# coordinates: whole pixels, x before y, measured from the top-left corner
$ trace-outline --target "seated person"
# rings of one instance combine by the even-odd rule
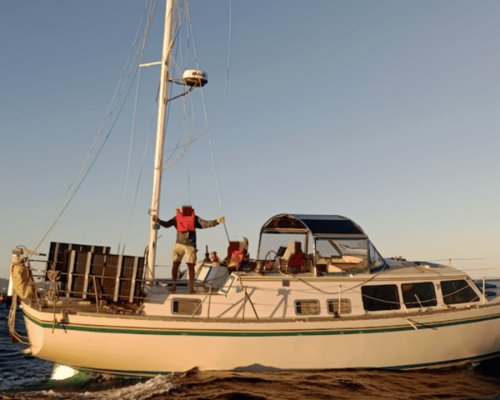
[[[282,258],[281,259],[281,267],[284,272],[295,274],[302,272],[302,269],[305,265],[306,260],[306,256],[303,252],[301,246],[301,242],[297,241],[290,241]]]
[[[227,265],[230,270],[237,270],[241,267],[245,267],[248,263],[249,259],[248,248],[248,239],[243,236],[243,240],[239,242],[231,241],[228,247],[228,254],[225,260]]]
[[[215,265],[221,265],[221,260],[220,260],[216,251],[212,251],[210,255],[210,263],[214,264]]]
[[[230,269],[237,270],[241,267],[245,267],[247,265],[249,260],[249,256],[247,251],[246,249],[242,251],[238,250],[233,251],[228,264],[228,268]]]

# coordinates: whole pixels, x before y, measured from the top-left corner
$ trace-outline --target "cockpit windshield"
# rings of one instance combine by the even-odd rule
[[[356,270],[366,270],[368,267],[368,259],[369,255],[367,239],[334,239],[322,238],[316,240],[316,264],[326,266],[328,272],[338,272]]]
[[[274,259],[278,256],[283,256],[284,251],[288,246],[290,242],[300,242],[303,251],[307,252],[306,243],[306,234],[263,234],[261,238],[259,251],[258,255],[258,259],[263,260],[267,260]]]
[[[318,238],[315,243],[316,245],[316,265],[324,266],[328,272],[357,272],[379,267],[383,266],[384,262],[383,259],[369,240],[365,238],[361,239],[345,238]]]

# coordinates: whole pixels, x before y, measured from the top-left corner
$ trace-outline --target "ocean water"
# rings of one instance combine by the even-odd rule
[[[183,373],[160,376],[149,379],[122,379],[101,375],[96,376],[78,375],[68,381],[50,381],[53,364],[35,358],[23,356],[20,352],[22,346],[11,343],[7,328],[7,309],[0,303],[0,399],[83,399],[90,400],[105,399],[128,400],[163,399],[190,400],[249,400],[272,399],[309,400],[332,399],[500,399],[500,359],[491,360],[476,367],[404,372],[369,370],[347,370],[298,372],[294,371],[265,373],[235,372],[205,372],[194,370]],[[17,326],[22,327],[22,319],[19,312]]]

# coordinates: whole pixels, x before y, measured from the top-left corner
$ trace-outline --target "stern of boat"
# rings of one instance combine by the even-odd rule
[[[37,317],[35,317],[38,313],[34,308],[29,305],[25,303],[21,303],[21,309],[23,313],[23,317],[26,329],[30,354],[37,357],[44,358],[41,355],[43,347],[44,341],[44,337],[45,333],[43,327],[35,322]]]

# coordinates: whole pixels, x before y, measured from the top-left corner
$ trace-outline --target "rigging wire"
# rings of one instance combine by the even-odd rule
[[[213,143],[213,139],[211,133],[211,129],[221,110],[227,94],[227,90],[230,74],[231,51],[232,37],[232,0],[229,0],[228,45],[226,67],[226,77],[222,97],[218,108],[211,121],[209,121],[203,87],[201,90],[202,105],[205,121],[205,132],[208,138],[209,150],[211,159],[218,199],[220,212],[224,216],[224,211],[222,201],[222,197],[219,179],[217,169]],[[189,9],[186,9],[189,28],[191,34],[196,65],[199,66],[199,62],[196,50],[193,31],[189,13]],[[228,242],[230,242],[230,239],[226,223],[226,221],[223,222],[224,228]]]
[[[217,192],[219,205],[222,215],[223,213],[222,196],[217,171],[213,147],[213,141],[211,137],[211,128],[222,108],[227,92],[230,70],[232,31],[232,14],[231,1],[229,1],[228,46],[226,72],[223,94],[216,113],[209,123],[208,114],[202,88],[202,100],[205,123],[204,131],[200,135],[193,137],[188,135],[182,143],[180,139],[166,157],[163,169],[166,170],[171,168],[178,162],[188,154],[189,147],[195,142],[206,135],[209,137],[209,147]],[[188,41],[193,43],[193,50],[195,57],[196,66],[199,67],[199,63],[194,44],[194,37],[189,12],[188,1],[185,0],[183,8],[189,29],[187,29]],[[184,126],[184,132],[194,131],[194,116],[191,128]],[[188,114],[187,109],[188,99],[184,99],[184,115]],[[188,195],[191,202],[190,176],[188,177]],[[181,70],[174,56],[172,60],[173,66]],[[174,36],[177,38],[180,32],[180,26],[175,27],[176,32]],[[226,225],[224,222],[225,233],[229,242],[229,236]],[[179,57],[182,65],[183,54],[181,53]],[[178,10],[179,14],[183,11]]]
[[[182,98],[183,117],[182,124],[182,131],[184,135],[184,143],[189,143],[192,138],[192,134],[195,130],[194,108],[190,96],[186,96]],[[192,163],[192,159],[188,150],[190,146],[182,146],[182,151],[178,157],[169,166],[185,157],[187,160],[187,199],[188,199],[186,204],[192,204],[191,168]],[[172,61],[181,73],[182,69],[179,65],[186,65],[185,58],[183,51],[183,46],[181,43],[178,47],[179,57],[179,64],[175,57]],[[179,16],[178,21],[182,21],[181,15],[186,13],[187,6],[183,7],[179,7]],[[187,47],[189,50],[190,39],[189,32],[188,30],[186,39],[187,43]],[[179,147],[180,139],[178,140],[176,147]],[[182,40],[183,38],[180,34],[178,39]]]
[[[136,49],[139,33],[144,22],[149,30],[150,20],[144,17],[156,8],[156,0],[152,0],[145,8],[145,12],[142,17],[137,30],[127,59],[120,78],[117,85],[104,117],[93,140],[89,150],[72,182],[67,189],[66,197],[62,203],[56,216],[41,237],[35,247],[35,251],[40,247],[50,233],[55,227],[81,187],[95,164],[112,133],[125,104],[138,70],[132,70],[133,66],[138,64],[137,59],[140,54]]]
[[[139,52],[137,68],[136,87],[132,117],[132,124],[129,141],[129,148],[125,181],[124,188],[122,207],[121,223],[118,246],[118,252],[120,252],[120,248],[123,240],[125,219],[125,211],[127,199],[131,166],[132,160],[133,146],[135,135],[136,123],[138,100],[140,89],[141,74],[139,64],[144,60],[144,53],[150,29],[156,9],[156,2],[151,3],[148,14],[146,23],[143,34]],[[122,255],[125,250],[125,244],[122,250]]]
[[[191,136],[187,134],[185,142],[181,146],[181,139],[179,139],[170,154],[164,162],[163,170],[169,169],[186,156],[188,152],[190,145],[193,141]],[[175,70],[181,73],[183,69],[180,65],[184,65],[183,59],[182,46],[177,46],[175,51],[179,53],[180,64],[176,62],[177,54],[173,55],[171,59],[171,70]],[[183,102],[184,116],[188,115],[187,107],[189,99],[189,96],[184,97],[184,95],[188,93],[185,92],[168,99],[169,105],[171,101],[182,96]],[[176,19],[180,23],[175,28],[175,41],[182,39],[180,21],[183,19],[180,17]],[[190,128],[188,125],[186,117],[183,122],[184,132],[194,131],[194,115],[192,118],[193,122]],[[171,77],[177,74],[172,72],[170,73]],[[191,103],[191,114],[192,116],[193,107]],[[181,150],[180,154],[176,153],[179,149]],[[181,14],[180,8],[177,13]],[[193,88],[191,87],[188,92],[190,92]],[[167,117],[167,123],[169,120]]]
[[[124,231],[125,215],[126,202],[128,195],[128,189],[130,173],[134,139],[135,135],[136,120],[137,110],[138,97],[140,84],[140,69],[139,69],[137,78],[136,83],[136,91],[135,95],[132,119],[132,126],[129,141],[129,148],[125,181],[123,195],[120,232],[118,246],[118,253],[120,253],[120,249],[123,238]],[[125,250],[125,244],[122,250],[122,255]]]
[[[191,185],[190,172],[188,168],[187,182],[188,188],[187,187],[188,193],[188,204],[192,204],[191,187]]]
[[[137,105],[138,97],[140,82],[140,70],[139,68],[136,83],[136,88],[134,101],[134,105],[132,115],[132,126],[129,139],[129,147],[125,180],[123,192],[123,196],[121,216],[121,220],[120,233],[118,245],[118,253],[120,253],[120,249],[122,240],[124,223],[125,207],[126,202],[127,198],[129,179],[130,175],[131,163],[133,149],[133,145],[135,134],[135,129],[137,109]]]
[[[136,184],[133,201],[131,208],[131,212],[129,218],[129,223],[127,227],[125,237],[127,236],[130,229],[130,222],[131,222],[136,208],[137,202],[141,181],[143,176],[145,163],[147,156],[149,146],[149,142],[154,133],[154,115],[151,120],[149,132],[150,132],[146,139],[142,158],[139,172]],[[166,117],[165,130],[170,120],[170,109],[171,100],[184,95],[182,94],[169,99],[167,104]],[[173,41],[175,42],[179,35],[180,27],[179,22],[174,28]],[[155,99],[156,105],[159,100],[159,83]],[[173,75],[172,71],[173,67],[170,67],[169,75]],[[176,18],[175,21],[180,21],[180,18]],[[174,67],[178,67],[178,65],[174,63]],[[177,144],[176,149],[180,147]],[[168,158],[166,161],[170,161]],[[163,162],[165,166],[165,160]],[[176,47],[176,52],[178,49]],[[162,169],[167,169],[163,167]],[[171,58],[174,60],[174,57]]]
[[[130,230],[130,224],[134,215],[135,210],[141,182],[144,170],[145,162],[147,157],[149,145],[149,141],[150,141],[154,133],[154,117],[152,117],[150,125],[149,134],[147,135],[143,151],[143,154],[140,166],[137,180],[130,214],[129,219],[124,237],[127,238],[128,234]]]
[[[155,132],[155,115],[152,115],[150,123],[149,134],[147,135],[146,140],[144,146],[142,158],[136,182],[133,200],[130,210],[127,227],[124,234],[124,247],[126,244],[126,239],[130,230],[130,225],[134,215],[136,208],[139,192],[144,171],[145,164],[147,157],[149,146],[150,141],[153,136]],[[165,129],[170,121],[169,114],[170,116],[170,102],[171,98],[167,104]],[[179,27],[178,25],[174,27],[174,42],[177,38],[179,33]],[[159,100],[159,83],[158,85],[155,100],[156,105]],[[151,20],[153,16],[153,13],[150,14]],[[171,70],[168,74],[172,75]],[[179,17],[175,20],[179,21]],[[165,164],[165,161],[162,163]],[[179,96],[175,96],[175,98]]]
[[[182,137],[180,137],[173,148],[165,159],[162,168],[164,171],[171,168],[188,154],[189,145],[181,145]],[[184,65],[184,57],[181,45],[175,47],[176,54],[172,55],[171,60],[171,71],[170,76],[175,76],[182,71],[181,65]],[[190,90],[187,92],[183,92],[168,99],[169,104],[170,106],[171,101],[178,98],[182,98],[183,112],[184,117],[189,114],[187,108],[189,96],[184,97]],[[176,20],[178,23],[175,28],[175,34],[176,42],[182,40],[181,30],[182,12],[182,5],[177,9],[178,17]],[[185,144],[191,142],[189,133],[190,129],[187,122],[187,118],[184,118],[182,124],[181,130],[186,136],[187,140],[183,140]],[[188,201],[191,202],[189,161],[188,159],[187,178],[187,183]],[[177,63],[177,57],[181,61]],[[181,150],[180,154],[177,150]]]
[[[35,247],[36,251],[55,227],[82,186],[94,166],[111,135],[128,98],[135,79],[138,79],[139,73],[137,68],[131,69],[139,64],[138,60],[142,59],[143,53],[143,46],[146,40],[145,35],[137,51],[137,43],[141,27],[145,24],[144,32],[147,37],[151,23],[152,17],[156,9],[157,0],[152,0],[146,3],[145,12],[141,20],[121,76],[104,117],[93,140],[89,150],[72,182],[68,187],[66,196],[57,214]],[[208,135],[214,173],[221,212],[223,212],[222,199],[215,161],[212,139],[210,133],[210,129],[219,113],[222,107],[227,90],[230,66],[230,55],[232,28],[231,2],[229,2],[230,7],[229,20],[229,38],[227,71],[223,97],[216,113],[210,124],[202,91],[203,106],[206,126],[205,131],[197,137],[190,138],[181,145],[177,145],[169,159],[173,157],[175,151],[182,148],[185,153],[189,146],[203,136]],[[129,150],[129,163],[127,167],[126,188],[130,177],[130,148]],[[138,180],[134,200],[134,206],[137,199],[138,188],[142,174],[142,170]],[[123,216],[122,218],[122,228],[120,232],[120,244],[123,236]],[[179,34],[179,26],[176,26],[174,38]],[[224,224],[226,235],[229,241],[226,225]],[[136,98],[139,83],[136,83]],[[134,126],[135,124],[135,110],[134,112]],[[189,28],[192,33],[192,28],[190,24]],[[129,140],[133,142],[133,137]]]
[[[215,122],[222,108],[226,96],[230,74],[231,47],[232,39],[232,1],[230,0],[229,1],[228,46],[226,72],[226,78],[224,83],[223,94],[217,110],[209,124],[207,123],[202,133],[183,143],[177,142],[176,146],[168,153],[166,160],[165,165],[164,169],[166,170],[174,166],[174,164],[180,160],[183,155],[172,161],[171,161],[180,149],[184,154],[192,144],[205,136],[210,134],[210,128]],[[189,22],[190,30],[192,36],[192,30],[189,15],[189,10],[186,5],[186,18]],[[196,64],[199,68],[199,62],[196,55]],[[173,61],[177,67],[178,66],[174,59]],[[189,1],[185,0],[185,4]],[[207,116],[205,120],[209,120]],[[196,49],[193,50],[196,54]],[[203,93],[203,88],[200,89]]]

